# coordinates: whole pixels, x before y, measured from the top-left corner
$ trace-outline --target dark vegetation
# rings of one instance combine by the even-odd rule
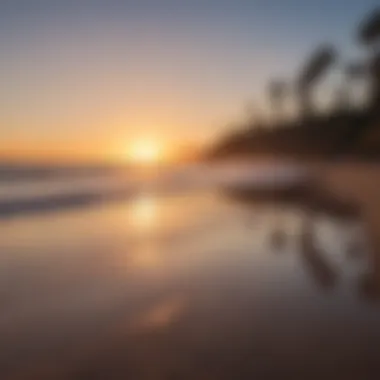
[[[321,45],[312,53],[295,81],[288,83],[283,80],[272,81],[267,88],[273,117],[277,120],[268,124],[250,119],[236,127],[215,145],[208,154],[210,158],[242,157],[253,156],[278,156],[296,158],[334,158],[344,156],[359,158],[380,158],[380,8],[370,14],[359,26],[357,33],[357,41],[368,53],[358,62],[344,62],[335,48],[329,44]],[[317,109],[314,98],[316,88],[323,80],[334,66],[339,68],[343,80],[337,89],[329,111],[322,113]],[[298,111],[297,120],[287,121],[284,116],[284,106],[291,96],[295,99]],[[366,85],[365,103],[361,105],[356,104],[352,96],[358,83]]]

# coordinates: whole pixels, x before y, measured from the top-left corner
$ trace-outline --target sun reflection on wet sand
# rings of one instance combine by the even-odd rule
[[[161,257],[157,247],[153,246],[153,243],[148,242],[146,246],[142,246],[137,248],[135,252],[132,256],[130,262],[131,266],[135,269],[141,269],[145,270],[152,269],[157,269],[157,268],[161,262]]]
[[[158,221],[159,216],[157,199],[152,195],[146,194],[140,196],[133,200],[129,209],[129,221],[131,226],[138,230],[149,230],[154,228]]]
[[[159,217],[158,199],[151,195],[144,194],[138,197],[131,203],[128,212],[128,226],[136,236],[135,246],[132,253],[129,257],[129,262],[133,268],[146,269],[156,269],[161,261],[160,254],[156,240],[153,235],[157,232]]]
[[[115,378],[141,379],[196,378],[241,379],[274,370],[273,363],[279,363],[278,374],[291,375],[299,371],[304,379],[315,367],[327,373],[326,378],[349,378],[356,366],[376,368],[380,313],[379,206],[377,193],[369,194],[361,190],[361,181],[353,181],[358,186],[359,205],[343,202],[329,202],[325,208],[320,200],[265,201],[216,193],[167,195],[148,192],[122,202],[73,213],[55,213],[37,217],[11,220],[1,226],[0,250],[3,256],[0,267],[1,305],[4,309],[0,318],[0,327],[3,346],[1,362],[9,361],[9,369],[1,373],[1,379],[28,379]],[[328,376],[333,363],[337,363],[338,376]],[[347,356],[358,360],[346,361]]]
[[[138,320],[133,321],[130,327],[132,332],[147,332],[167,327],[177,320],[178,320],[181,314],[185,311],[186,307],[186,303],[184,297],[177,296],[175,297],[169,298],[155,305],[151,308],[141,314],[137,319]]]

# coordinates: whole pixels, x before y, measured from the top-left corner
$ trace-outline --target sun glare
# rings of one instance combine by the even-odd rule
[[[128,150],[127,154],[130,161],[135,163],[142,164],[149,164],[158,163],[162,158],[162,149],[160,145],[156,142],[148,140],[141,140],[135,142],[131,144]]]

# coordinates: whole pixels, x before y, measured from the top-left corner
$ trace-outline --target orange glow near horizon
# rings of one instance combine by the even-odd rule
[[[157,141],[144,139],[133,141],[127,149],[126,158],[129,162],[146,165],[153,164],[161,162],[164,158],[163,150],[163,146]]]
[[[183,141],[179,140],[166,139],[154,136],[140,137],[134,137],[130,140],[126,137],[122,136],[118,138],[98,139],[83,141],[62,141],[58,140],[36,141],[19,140],[0,142],[0,161],[39,163],[58,164],[104,163],[127,164],[133,164],[143,166],[150,166],[158,164],[175,163],[190,161],[196,158],[201,148],[197,142],[187,140]]]

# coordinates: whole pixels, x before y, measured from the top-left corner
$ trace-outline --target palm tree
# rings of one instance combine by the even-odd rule
[[[312,91],[316,85],[323,77],[331,66],[336,61],[337,55],[335,48],[330,45],[322,45],[316,49],[308,60],[301,73],[297,84],[297,88],[301,109],[302,114],[307,117],[314,112],[314,106],[312,100]]]
[[[354,97],[355,87],[357,83],[362,81],[366,77],[367,73],[367,65],[363,62],[357,61],[353,61],[355,62],[350,62],[345,65],[344,70],[344,79],[346,83],[344,86],[346,93],[349,108],[352,108],[355,102]]]
[[[377,121],[380,103],[380,30],[380,8],[376,9],[360,24],[358,32],[358,41],[369,49],[369,57],[367,67],[368,67],[369,81],[371,86],[370,93],[369,112],[365,112],[360,123],[352,123],[349,127],[337,150],[343,152],[353,147],[361,137],[376,125],[378,125]]]
[[[273,112],[279,119],[283,116],[284,106],[284,102],[287,90],[287,86],[285,82],[280,80],[273,80],[269,85],[269,97],[271,105]]]
[[[370,15],[360,26],[359,31],[359,41],[370,49],[370,61],[369,65],[370,71],[372,88],[371,91],[371,107],[376,110],[380,104],[380,9],[375,9]]]
[[[342,82],[338,87],[335,92],[335,107],[336,111],[341,112],[347,111],[347,110],[351,109],[351,100],[349,88],[348,84],[346,82]]]
[[[371,12],[371,13],[361,24],[359,28],[359,38],[360,42],[368,46],[373,46],[379,42],[380,32],[380,9],[378,8]]]

